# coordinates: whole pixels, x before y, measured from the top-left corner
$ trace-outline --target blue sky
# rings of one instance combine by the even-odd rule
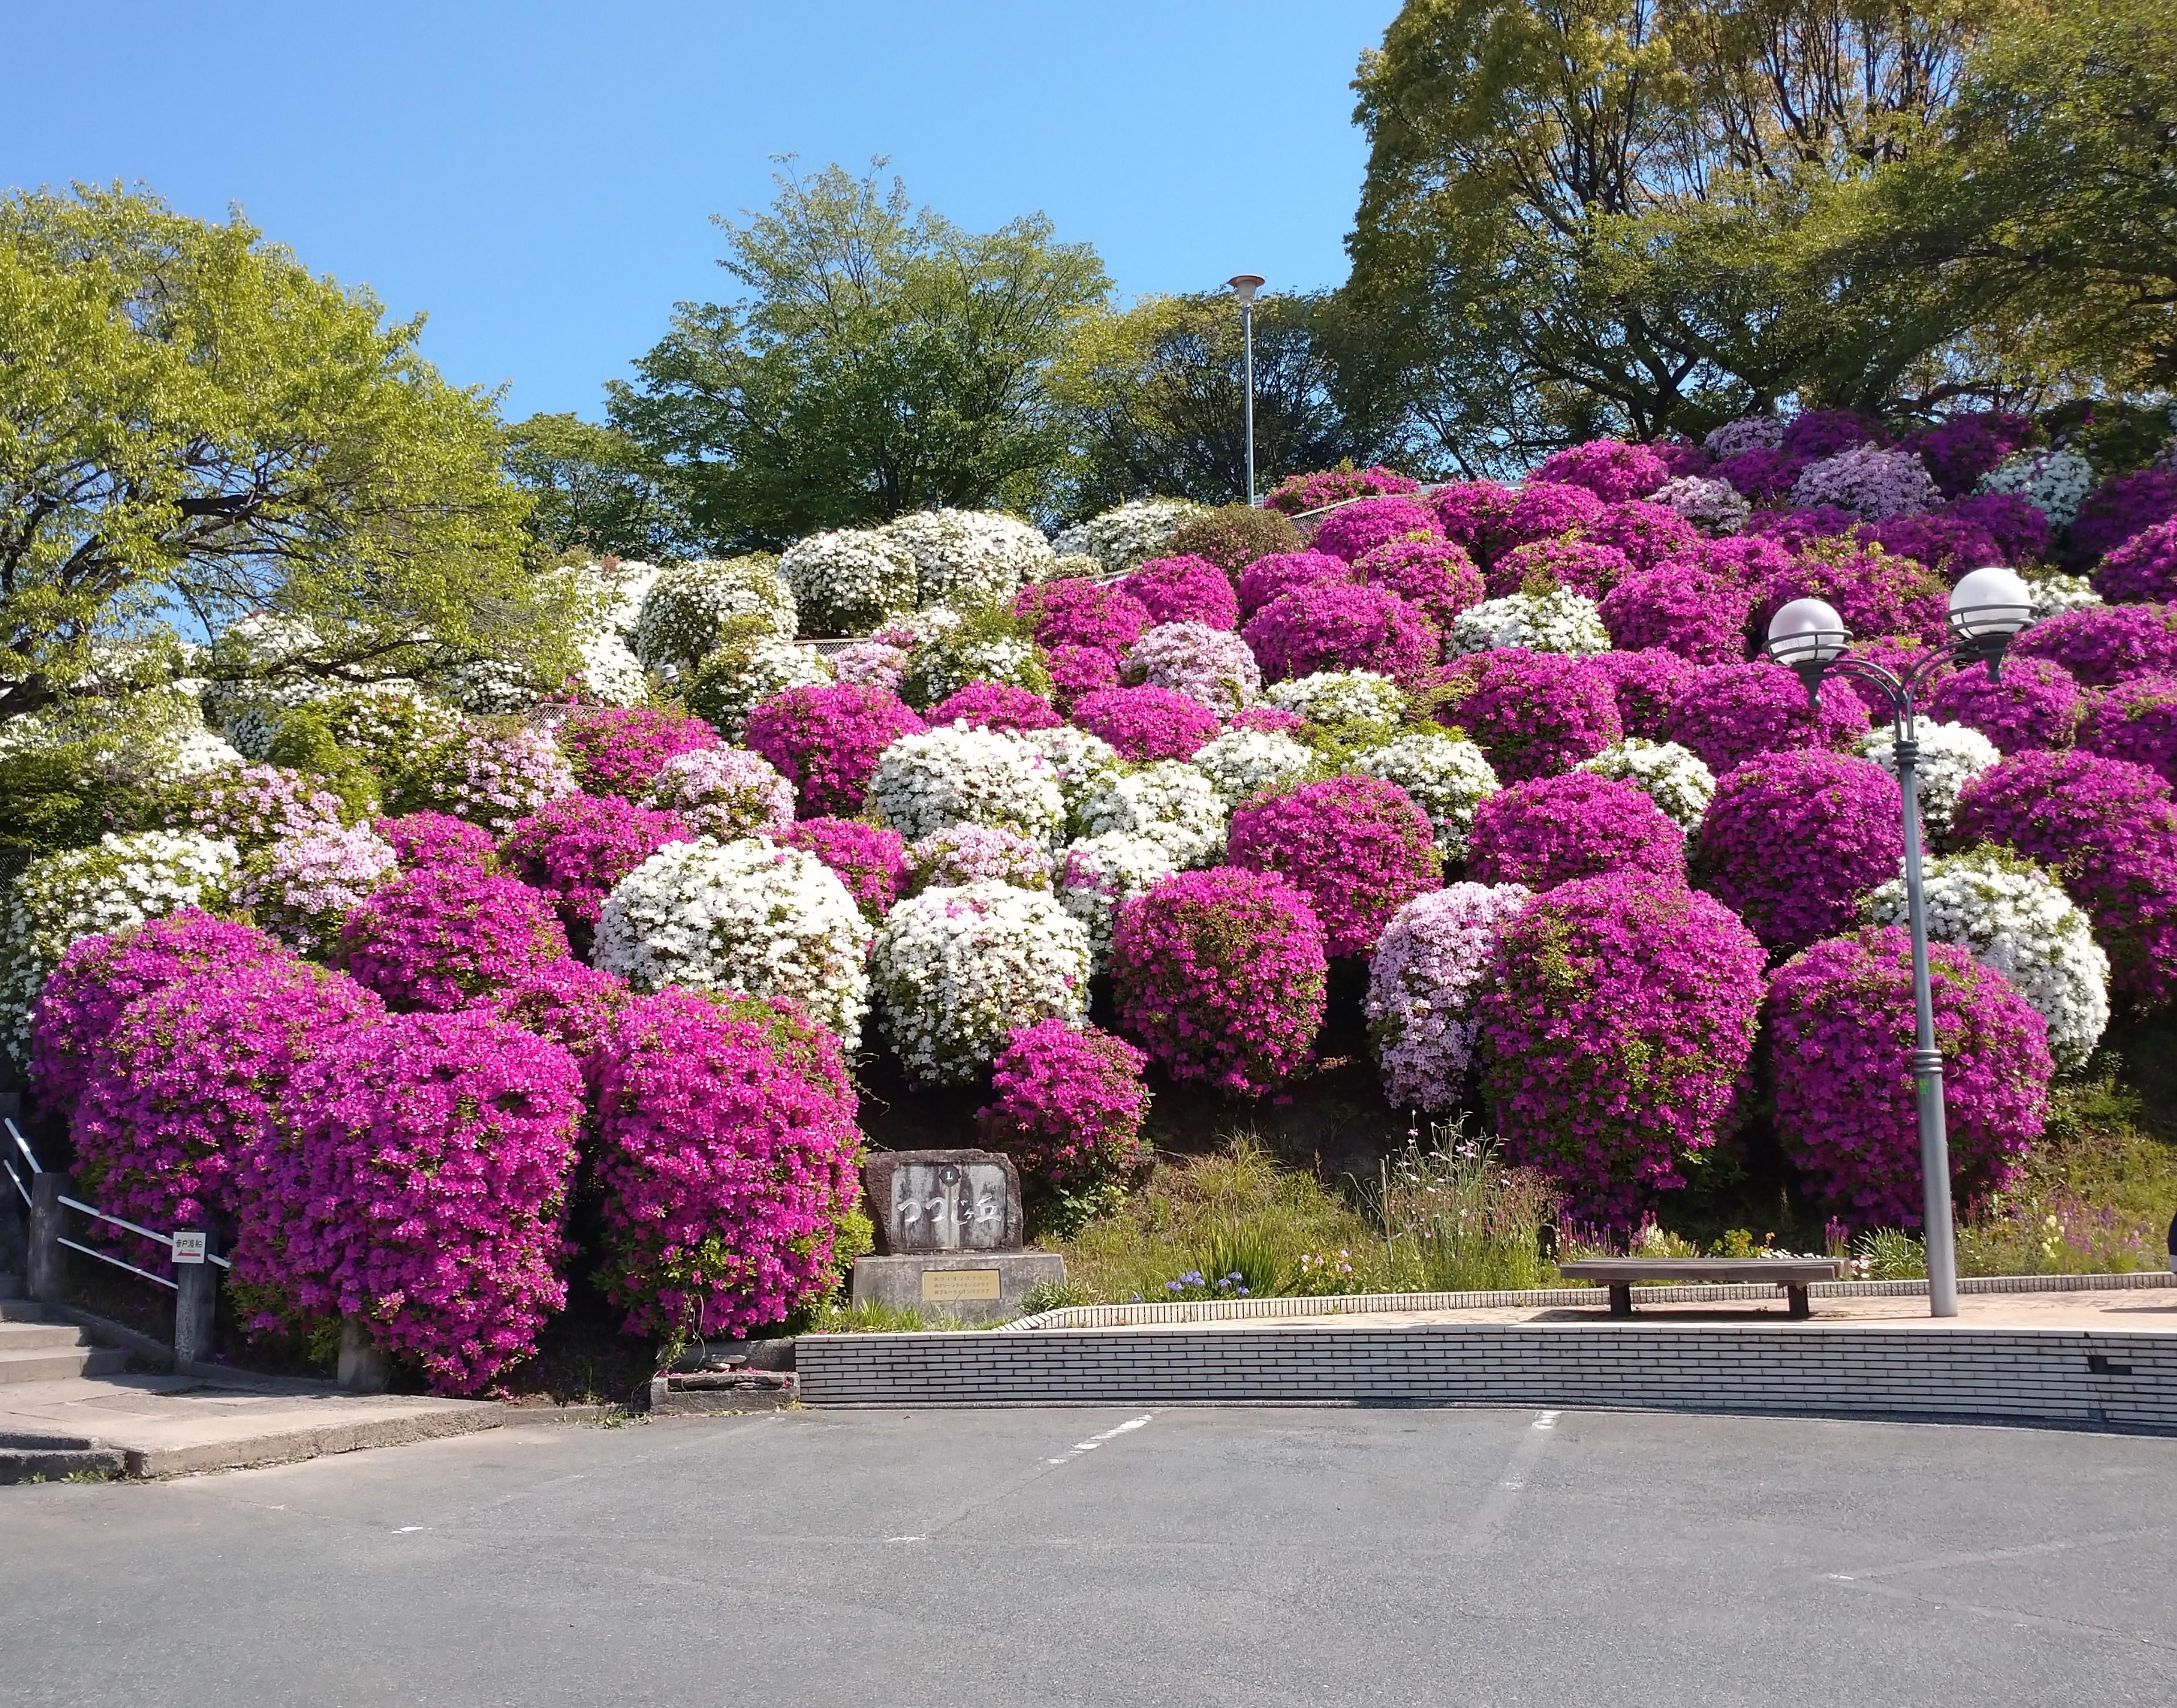
[[[601,385],[657,339],[676,300],[734,295],[710,216],[767,203],[772,154],[795,153],[805,167],[887,154],[915,199],[977,230],[1041,209],[1067,239],[1093,242],[1123,294],[1211,287],[1239,270],[1264,274],[1274,289],[1336,284],[1366,157],[1349,86],[1357,59],[1397,12],[1396,0],[1164,0],[1164,3],[892,3],[409,5],[109,4],[95,9],[20,0],[10,11],[11,92],[0,108],[0,177],[13,187],[121,179],[149,184],[184,212],[221,218],[231,202],[317,271],[371,285],[396,314],[429,311],[426,351],[456,381],[509,386],[506,411],[598,410]]]

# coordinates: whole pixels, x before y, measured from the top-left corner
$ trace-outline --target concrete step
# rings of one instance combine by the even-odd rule
[[[90,1344],[81,1329],[66,1323],[42,1323],[0,1319],[0,1351],[19,1351],[81,1347]]]
[[[0,1485],[38,1482],[55,1482],[89,1476],[107,1480],[126,1475],[126,1455],[120,1450],[86,1440],[56,1439],[47,1443],[0,1446]]]
[[[78,1346],[71,1348],[24,1351],[0,1350],[0,1385],[117,1373],[126,1369],[128,1355],[123,1350]]]
[[[41,1304],[26,1299],[0,1297],[0,1323],[47,1323],[60,1320],[54,1313]]]

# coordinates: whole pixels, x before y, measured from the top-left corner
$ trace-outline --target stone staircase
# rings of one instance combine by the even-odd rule
[[[99,1376],[123,1371],[129,1356],[124,1351],[93,1345],[82,1329],[23,1297],[19,1277],[0,1273],[0,1386]],[[0,1484],[63,1477],[87,1471],[106,1476],[118,1475],[123,1468],[122,1454],[85,1436],[0,1432]]]

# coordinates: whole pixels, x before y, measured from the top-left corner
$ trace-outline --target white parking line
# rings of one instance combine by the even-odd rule
[[[1046,1459],[1045,1464],[1053,1466],[1064,1465],[1121,1435],[1145,1427],[1154,1416],[1153,1413],[1124,1422],[1110,1429],[1077,1443],[1062,1454]]]

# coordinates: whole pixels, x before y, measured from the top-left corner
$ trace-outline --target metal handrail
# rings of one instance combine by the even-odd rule
[[[60,1203],[101,1221],[117,1226],[166,1247],[170,1252],[173,1247],[173,1237],[101,1210],[79,1199],[62,1195]],[[171,1287],[175,1284],[112,1256],[63,1238],[59,1243]],[[10,1135],[35,1172],[43,1172],[35,1157],[11,1117],[5,1123]],[[230,1259],[209,1252],[207,1260],[221,1268],[232,1270]],[[31,1199],[10,1164],[8,1172],[27,1203]]]
[[[44,1171],[35,1154],[16,1125],[13,1116],[3,1118],[8,1133],[35,1174]]]
[[[59,1245],[128,1271],[142,1278],[173,1291],[178,1291],[177,1282],[153,1274],[121,1259],[61,1236],[57,1241]]]

